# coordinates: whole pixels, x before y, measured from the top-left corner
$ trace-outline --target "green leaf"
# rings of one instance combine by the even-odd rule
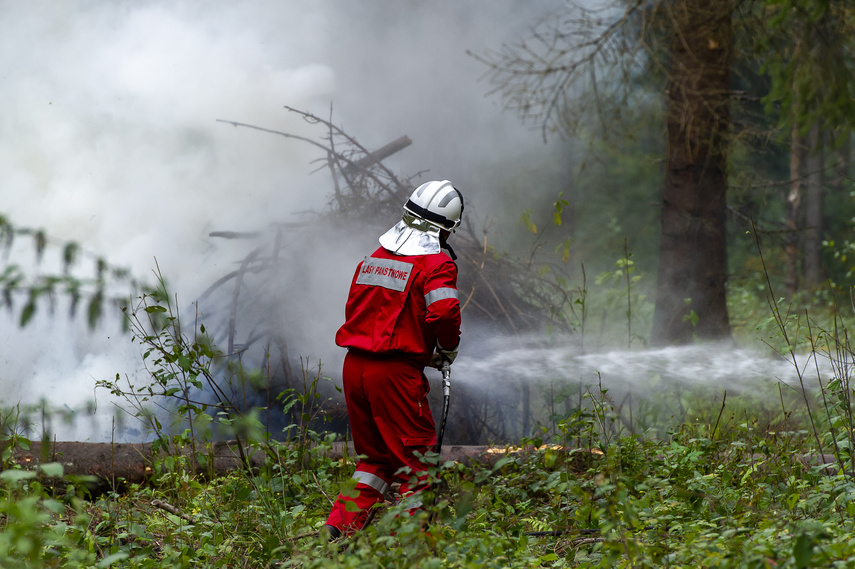
[[[344,482],[341,487],[340,492],[341,496],[347,498],[356,498],[360,495],[359,491],[355,488],[356,484],[356,480],[351,478]]]
[[[493,467],[493,471],[496,471],[500,469],[507,464],[513,461],[513,457],[509,456],[505,456],[497,461]]]
[[[79,248],[77,244],[73,242],[68,242],[63,249],[63,270],[67,273],[70,267],[75,263],[77,256]]]
[[[0,473],[0,479],[7,482],[15,482],[28,479],[32,479],[36,477],[36,473],[31,471],[23,470],[18,470],[14,469],[12,470],[6,470]]]
[[[65,505],[62,501],[55,499],[47,498],[42,501],[44,508],[55,514],[60,515],[65,513]]]
[[[534,234],[537,234],[537,227],[535,223],[531,219],[533,211],[529,209],[525,209],[521,215],[519,223],[525,226],[527,230]]]
[[[474,481],[477,485],[487,480],[492,476],[492,472],[488,470],[482,470],[477,473]]]
[[[91,298],[88,309],[88,324],[90,329],[94,329],[98,322],[102,313],[103,294],[103,290],[99,289]]]
[[[62,464],[57,462],[52,462],[39,465],[40,470],[47,476],[52,477],[62,477],[64,470]]]
[[[800,534],[793,547],[793,553],[796,566],[800,569],[809,567],[811,559],[813,556],[813,550],[814,540],[810,535],[804,534]]]
[[[22,310],[21,314],[20,323],[20,327],[25,327],[30,321],[34,315],[36,310],[36,303],[37,293],[32,292],[27,303]]]
[[[548,468],[552,468],[555,464],[558,457],[558,453],[554,450],[550,448],[547,448],[544,454],[544,466]]]
[[[556,251],[560,254],[562,262],[567,263],[570,257],[570,247],[572,240],[568,238],[561,243],[556,247]]]
[[[45,249],[47,244],[47,238],[45,233],[43,230],[39,230],[34,233],[35,244],[36,250],[37,262],[41,262],[43,255]]]
[[[129,553],[125,552],[119,552],[108,556],[99,561],[97,565],[98,569],[109,567],[114,563],[129,558]]]
[[[456,529],[460,529],[465,521],[468,514],[474,509],[475,501],[475,493],[464,493],[456,500],[456,522],[454,525]]]
[[[198,431],[199,430],[206,428],[213,420],[210,414],[204,413],[198,413],[194,418],[194,425]]]

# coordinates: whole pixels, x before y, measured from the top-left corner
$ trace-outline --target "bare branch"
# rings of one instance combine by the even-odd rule
[[[637,54],[643,47],[642,43],[632,46],[625,41],[628,24],[646,3],[642,0],[633,0],[616,17],[604,18],[599,13],[611,14],[618,11],[617,2],[608,10],[592,10],[579,8],[580,15],[569,18],[547,17],[533,27],[532,36],[513,45],[504,45],[500,51],[489,51],[483,56],[467,51],[469,55],[487,67],[486,76],[494,87],[487,95],[500,93],[506,109],[517,111],[524,120],[533,120],[540,126],[544,140],[551,128],[568,133],[575,131],[588,106],[580,93],[585,90],[582,79],[590,77],[590,88],[597,89],[596,72],[597,67],[623,69],[624,73],[638,64]],[[598,95],[594,98],[594,109],[601,118],[607,115],[599,105],[603,102]]]

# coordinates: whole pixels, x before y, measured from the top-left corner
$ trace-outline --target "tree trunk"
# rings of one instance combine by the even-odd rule
[[[791,134],[790,159],[790,185],[787,197],[787,217],[785,223],[785,227],[787,231],[785,244],[786,266],[785,284],[788,296],[792,297],[798,290],[799,284],[799,260],[800,256],[799,239],[799,234],[802,193],[802,165],[805,143],[799,131],[798,125],[794,123]]]
[[[688,342],[695,337],[702,339],[718,339],[730,336],[725,287],[727,276],[726,233],[727,152],[730,117],[728,108],[732,46],[732,1],[685,0],[676,4],[674,12],[675,35],[671,50],[671,67],[667,96],[667,163],[663,195],[657,293],[651,342],[658,345]]]
[[[851,153],[851,141],[848,134],[837,150],[837,159],[831,184],[831,189],[834,193],[839,194],[846,191],[846,183],[851,177],[850,173]]]
[[[819,286],[825,281],[825,276],[822,262],[822,240],[824,209],[823,205],[824,193],[824,158],[822,129],[818,121],[812,125],[808,138],[808,157],[806,162],[807,178],[807,187],[805,207],[804,258],[805,287],[809,290]]]

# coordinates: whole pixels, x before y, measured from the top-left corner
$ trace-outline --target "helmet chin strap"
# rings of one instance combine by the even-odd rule
[[[457,257],[450,245],[448,244],[447,239],[441,239],[440,242],[441,248],[443,248],[447,250],[452,260],[457,260]]]
[[[450,245],[448,243],[448,238],[451,232],[449,231],[441,231],[439,237],[439,244],[442,249],[446,249],[451,259],[456,261],[457,257]]]

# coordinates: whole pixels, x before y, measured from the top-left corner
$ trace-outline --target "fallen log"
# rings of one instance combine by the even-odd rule
[[[20,447],[13,450],[11,462],[29,470],[37,470],[40,464],[57,463],[62,464],[64,477],[89,477],[85,482],[89,491],[96,496],[111,491],[121,492],[129,484],[147,483],[155,474],[156,463],[164,454],[155,455],[151,443],[115,443],[53,442],[46,444],[32,441],[26,449]],[[522,447],[476,445],[451,445],[443,447],[442,460],[490,467],[503,457],[520,455],[536,452],[535,446]],[[202,462],[197,459],[197,473],[201,476],[220,476],[244,467],[236,441],[219,441],[207,446],[200,444]],[[551,446],[555,450],[567,453],[575,463],[573,469],[582,471],[594,464],[595,459],[603,456],[599,450],[575,449]],[[315,447],[309,450],[318,458],[338,459],[357,456],[351,442],[333,442],[330,448]],[[833,455],[804,454],[793,457],[807,466],[825,465],[832,471],[837,466]],[[268,454],[256,448],[247,458],[250,469],[256,470],[262,467],[268,459]],[[187,464],[193,464],[192,451],[183,448],[182,454],[187,460]],[[763,455],[756,455],[756,459],[762,459]],[[270,452],[276,452],[274,445]]]
[[[128,484],[140,484],[149,481],[155,474],[156,463],[164,454],[155,455],[151,443],[99,443],[58,441],[45,444],[34,440],[27,448],[19,447],[13,450],[11,458],[12,463],[29,470],[38,470],[39,465],[50,463],[62,464],[64,477],[91,477],[86,482],[87,487],[94,495],[110,491],[121,491]],[[207,446],[199,444],[198,473],[203,476],[211,475],[220,476],[244,467],[236,443],[232,441],[220,441]],[[534,450],[509,447],[454,445],[443,447],[442,460],[491,465],[504,456]],[[314,448],[311,452],[333,460],[357,456],[352,443],[334,442],[329,449]],[[257,449],[248,456],[249,467],[254,470],[262,467],[267,459],[267,453]],[[187,460],[187,464],[193,464],[192,451],[186,448],[181,453]]]
[[[33,440],[27,449],[20,447],[13,450],[11,461],[23,468],[34,470],[44,463],[58,463],[62,465],[64,476],[89,476],[99,479],[97,485],[115,489],[123,484],[147,482],[155,473],[154,469],[158,459],[167,455],[154,453],[151,443],[120,443],[52,442],[46,444]],[[200,456],[204,456],[198,469],[202,472],[207,471],[220,475],[243,466],[237,446],[233,441],[214,442],[210,447],[200,444],[198,449],[203,451]],[[264,454],[258,451],[249,457],[250,466],[256,468],[264,463]],[[188,459],[188,464],[192,464],[192,449],[186,448],[181,451],[181,455]],[[209,466],[204,463],[207,459],[213,460]]]

